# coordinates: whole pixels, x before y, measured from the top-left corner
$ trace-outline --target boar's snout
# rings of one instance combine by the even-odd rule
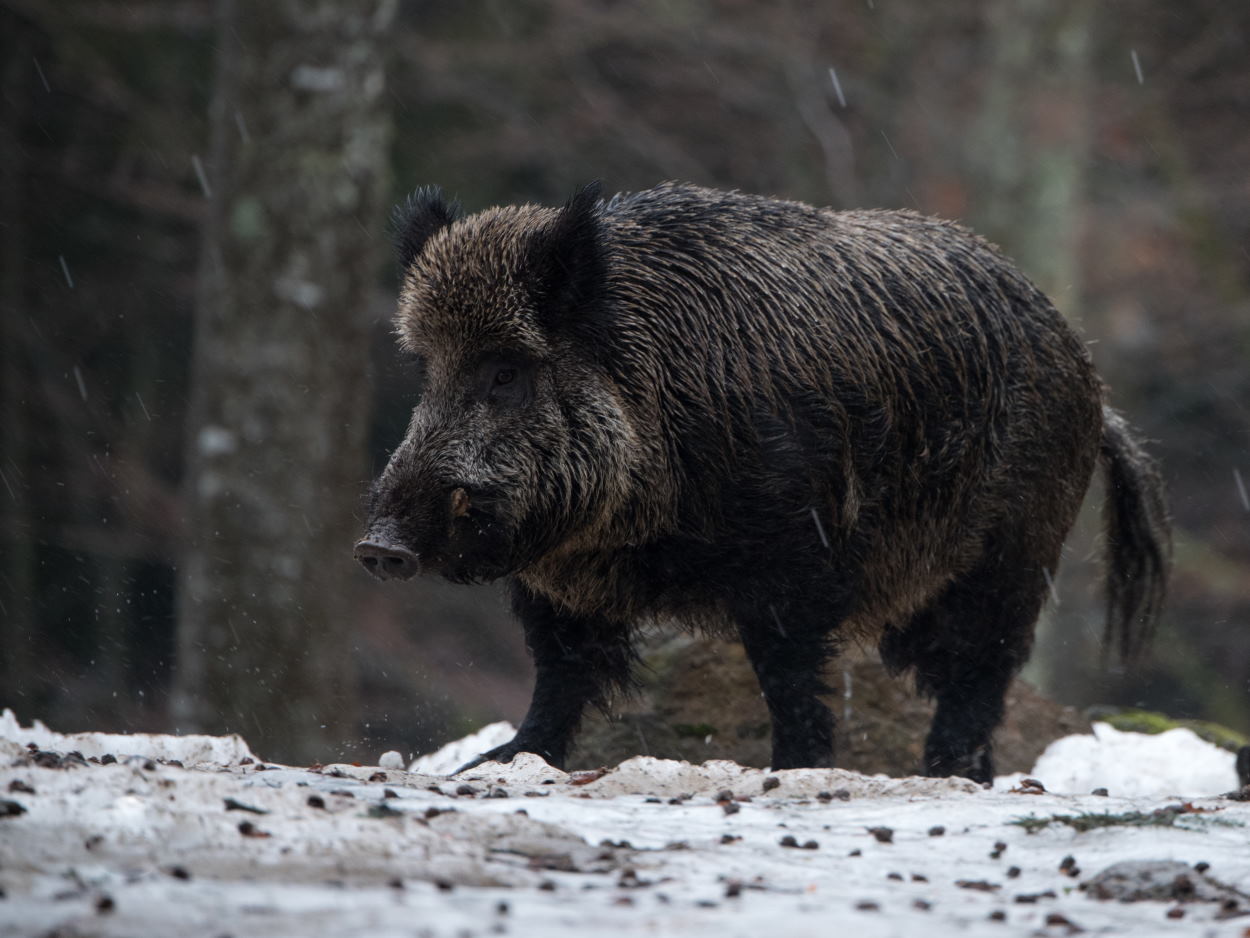
[[[370,533],[355,545],[354,556],[369,573],[381,580],[394,579],[407,580],[419,572],[420,564],[416,554],[384,534],[375,531]]]

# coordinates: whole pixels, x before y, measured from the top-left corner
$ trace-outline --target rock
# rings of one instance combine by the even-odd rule
[[[1111,865],[1081,885],[1089,898],[1125,902],[1148,901],[1219,902],[1231,911],[1245,906],[1250,898],[1234,889],[1209,877],[1183,862],[1166,860],[1146,860],[1142,861],[1124,861]]]
[[[700,763],[712,759],[732,760],[746,766],[767,767],[771,754],[769,718],[759,688],[740,643],[677,633],[650,638],[644,645],[644,687],[637,696],[619,702],[610,720],[597,713],[589,716],[569,761],[570,770],[616,764],[638,754]],[[874,654],[848,649],[829,674],[829,683],[838,690],[826,699],[838,719],[836,765],[856,771],[902,776],[920,773],[924,739],[934,706],[916,695],[909,679],[891,677]],[[1007,717],[994,738],[997,772],[1029,771],[1050,741],[1070,734],[1090,732],[1090,723],[1073,709],[1052,702],[1018,679],[1007,694]]]

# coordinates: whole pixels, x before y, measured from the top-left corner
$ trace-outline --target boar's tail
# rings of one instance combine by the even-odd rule
[[[1162,479],[1156,465],[1133,436],[1122,416],[1104,405],[1100,453],[1104,467],[1106,488],[1103,513],[1107,546],[1107,615],[1103,654],[1112,646],[1117,646],[1122,662],[1129,663],[1137,659],[1149,642],[1166,593],[1171,557],[1171,535]]]

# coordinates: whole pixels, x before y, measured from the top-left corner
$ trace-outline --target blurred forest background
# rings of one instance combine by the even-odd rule
[[[1097,526],[1092,512],[1072,540],[1029,676],[1065,703],[1141,705],[1250,732],[1250,4],[1204,0],[1001,0],[794,2],[735,0],[273,0],[0,0],[0,379],[0,704],[64,730],[237,730],[270,759],[372,759],[386,747],[415,753],[485,721],[523,714],[531,675],[497,588],[464,589],[426,580],[392,589],[371,583],[350,557],[366,484],[403,432],[414,386],[387,332],[397,282],[387,232],[387,207],[415,186],[439,182],[472,210],[512,201],[562,202],[577,184],[600,177],[611,192],[679,179],[832,205],[906,207],[963,220],[1002,245],[1083,331],[1116,403],[1152,442],[1169,482],[1178,543],[1173,591],[1151,662],[1130,674],[1100,669]]]

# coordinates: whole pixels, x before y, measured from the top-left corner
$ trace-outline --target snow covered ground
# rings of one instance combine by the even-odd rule
[[[61,735],[38,725],[24,729],[8,711],[0,721],[0,936],[426,936],[696,936],[965,935],[1250,935],[1250,849],[1250,803],[1220,796],[1237,785],[1231,757],[1181,729],[1150,738],[1099,727],[1097,736],[1062,739],[1041,758],[1034,774],[1049,790],[1015,777],[986,790],[964,780],[890,779],[834,770],[761,771],[718,761],[699,766],[637,757],[606,773],[564,774],[530,755],[451,778],[441,775],[509,730],[498,725],[405,769],[392,753],[375,766],[285,767],[262,763],[239,738]]]

